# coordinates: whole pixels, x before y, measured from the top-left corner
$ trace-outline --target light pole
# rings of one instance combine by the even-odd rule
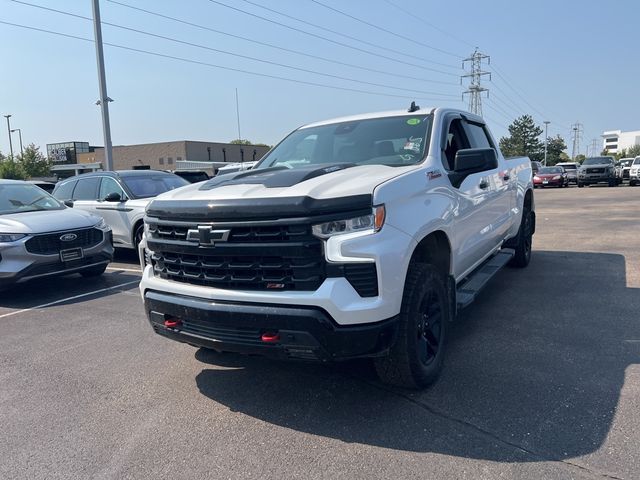
[[[7,120],[8,134],[9,135],[10,151],[11,158],[13,159],[13,155],[12,140],[11,136],[10,117],[13,115],[9,114],[8,115],[4,115],[4,116]]]
[[[98,71],[99,89],[100,97],[96,104],[101,107],[103,130],[106,170],[113,171],[112,145],[110,127],[108,103],[113,101],[107,94],[106,78],[105,74],[103,48],[100,14],[99,4],[99,0],[92,0],[93,11],[94,33],[96,51],[96,55]]]
[[[21,129],[19,128],[15,129],[10,130],[11,133],[13,133],[17,131],[19,133],[19,137],[20,147],[21,156],[22,158],[24,154],[23,150],[23,146],[21,134]]]
[[[547,166],[547,157],[548,137],[548,126],[550,123],[550,121],[544,121],[545,127],[545,136],[544,155],[544,166]]]

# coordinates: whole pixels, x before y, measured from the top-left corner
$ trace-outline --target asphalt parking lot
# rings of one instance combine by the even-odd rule
[[[104,277],[89,280],[77,276],[30,284],[0,295],[0,479],[246,478],[464,478],[475,479],[514,478],[541,479],[640,478],[640,187],[535,190],[538,224],[531,266],[525,270],[504,270],[454,325],[443,375],[433,388],[419,393],[389,388],[377,382],[365,361],[329,367],[212,353],[156,337],[146,323],[136,283],[139,276],[136,256],[121,252]]]

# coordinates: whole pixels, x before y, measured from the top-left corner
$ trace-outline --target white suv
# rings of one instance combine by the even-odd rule
[[[629,176],[629,182],[630,186],[635,186],[636,184],[640,184],[640,156],[636,156],[631,166]]]
[[[182,186],[189,185],[187,181],[171,173],[151,170],[130,170],[132,171],[100,172],[84,174],[67,179],[57,184],[52,196],[62,201],[68,206],[88,211],[101,216],[112,229],[114,246],[124,248],[136,248],[142,237],[143,231],[143,219],[146,207],[155,196]]]

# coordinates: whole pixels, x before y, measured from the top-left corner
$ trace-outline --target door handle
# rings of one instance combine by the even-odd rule
[[[483,180],[482,180],[479,185],[479,188],[483,189],[487,189],[489,187],[489,183],[487,181]]]

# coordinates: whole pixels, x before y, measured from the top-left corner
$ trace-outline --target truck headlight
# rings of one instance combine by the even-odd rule
[[[0,234],[0,243],[5,243],[14,242],[23,238],[26,237],[26,234]]]
[[[372,213],[370,214],[343,220],[330,221],[312,226],[312,233],[317,237],[325,239],[333,236],[338,235],[370,230],[373,233],[379,231],[382,227],[384,223],[386,213],[384,205],[373,207]]]

